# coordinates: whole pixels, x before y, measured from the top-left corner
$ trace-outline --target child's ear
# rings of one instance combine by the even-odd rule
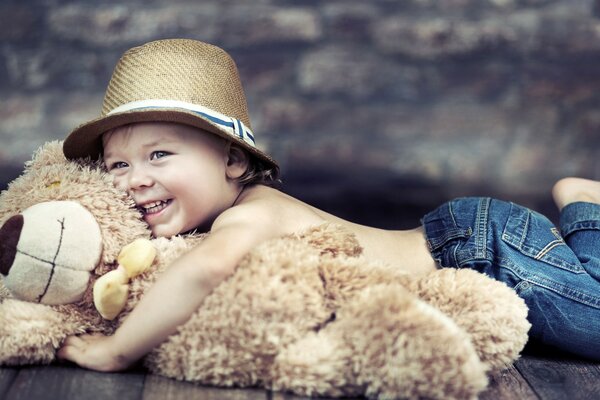
[[[228,142],[226,149],[227,160],[226,167],[226,172],[227,178],[232,179],[236,179],[241,177],[246,171],[248,167],[249,163],[249,157],[248,153],[238,146],[230,142]]]

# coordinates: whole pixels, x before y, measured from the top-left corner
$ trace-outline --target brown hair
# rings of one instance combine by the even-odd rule
[[[280,175],[280,168],[276,165],[269,165],[248,152],[244,149],[241,149],[248,155],[248,166],[246,170],[238,179],[238,183],[242,185],[261,184],[272,187],[276,187],[281,184]]]

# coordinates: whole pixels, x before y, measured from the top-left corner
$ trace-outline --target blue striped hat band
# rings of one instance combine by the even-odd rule
[[[177,100],[157,99],[149,99],[145,100],[135,101],[124,104],[110,111],[107,115],[111,115],[120,113],[145,109],[167,109],[180,110],[189,112],[193,112],[213,123],[219,125],[224,130],[232,136],[241,138],[244,142],[253,147],[256,147],[254,135],[250,129],[240,120],[228,116],[206,107],[195,104]]]

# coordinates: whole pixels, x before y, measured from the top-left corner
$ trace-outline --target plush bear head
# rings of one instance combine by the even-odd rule
[[[62,152],[62,143],[52,141],[38,151],[33,160],[27,164],[24,173],[10,184],[9,188],[0,195],[0,270],[5,288],[16,298],[38,303],[55,305],[75,303],[83,298],[96,268],[100,274],[116,260],[117,255],[123,246],[139,237],[150,237],[150,232],[127,195],[116,190],[111,183],[111,177],[102,171],[96,163],[67,161]]]

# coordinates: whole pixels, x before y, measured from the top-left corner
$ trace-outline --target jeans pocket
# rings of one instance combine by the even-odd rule
[[[573,262],[576,258],[571,249],[567,246],[556,227],[545,216],[521,206],[511,203],[510,213],[502,235],[503,241],[523,254],[534,259],[559,268],[575,273],[585,273],[585,271],[579,262]]]

